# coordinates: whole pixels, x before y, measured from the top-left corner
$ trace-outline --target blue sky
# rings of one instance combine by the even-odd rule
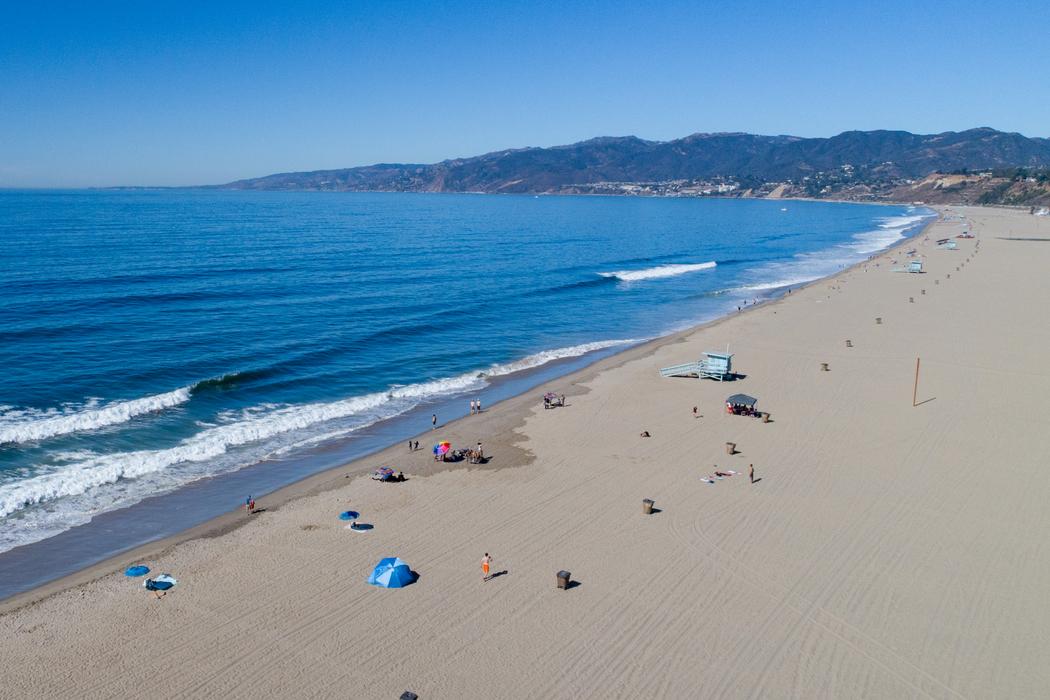
[[[902,129],[926,133],[986,126],[1050,137],[1050,3],[943,2],[693,2],[428,3],[420,2],[153,3],[11,2],[0,6],[0,187],[205,184],[284,171],[343,167],[378,162],[427,162],[512,147],[557,145],[601,135],[627,135],[663,140],[698,132],[737,131],[826,137],[849,129]]]

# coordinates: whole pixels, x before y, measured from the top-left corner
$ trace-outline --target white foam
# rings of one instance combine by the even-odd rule
[[[855,234],[851,242],[837,245],[825,250],[798,254],[791,261],[770,263],[762,266],[753,272],[754,282],[737,287],[735,291],[757,292],[774,290],[805,284],[830,275],[902,240],[911,228],[921,222],[930,218],[931,214],[885,217],[878,219],[878,229]]]
[[[50,409],[43,411],[29,409],[5,411],[0,417],[0,443],[21,443],[42,440],[53,437],[81,431],[95,430],[103,427],[125,423],[138,416],[176,406],[190,400],[190,387],[184,387],[167,393],[126,401],[111,403],[100,407],[96,398],[77,408]]]
[[[46,504],[52,506],[61,499],[91,500],[78,506],[80,511],[97,512],[127,505],[158,492],[155,488],[133,496],[125,486],[122,494],[91,498],[101,487],[151,477],[161,477],[165,488],[173,488],[216,472],[239,468],[266,456],[288,451],[288,444],[273,444],[274,439],[289,433],[315,432],[296,442],[300,446],[334,438],[405,412],[430,398],[482,389],[486,378],[506,375],[543,365],[554,360],[580,356],[598,350],[640,342],[637,338],[587,343],[540,352],[510,363],[494,364],[486,370],[409,385],[392,387],[388,390],[332,402],[280,407],[260,413],[253,408],[243,411],[243,419],[207,428],[170,448],[99,455],[58,465],[49,465],[30,478],[0,484],[0,518],[17,514],[25,518],[27,508]],[[65,527],[59,527],[57,509],[52,518],[44,518],[39,514],[28,514],[33,521],[40,521],[40,526],[26,530],[18,539],[0,538],[0,550],[53,535],[71,525],[65,508],[63,512]],[[239,460],[207,468],[191,468],[196,464],[208,464],[227,456],[232,450],[249,444],[263,447]],[[331,431],[331,427],[341,422],[339,430]]]
[[[779,278],[773,281],[739,287],[738,290],[755,291],[767,291],[805,284],[819,278],[824,275],[815,274],[811,275],[801,275],[790,277]]]
[[[927,218],[930,215],[912,215],[910,216],[882,217],[878,219],[880,228],[888,229],[895,228],[907,228]],[[913,208],[908,209],[913,211]]]
[[[643,342],[645,339],[622,339],[616,340],[593,342],[540,352],[510,363],[493,365],[490,369],[483,373],[486,376],[501,376],[537,367],[556,360],[577,357],[589,353],[604,349]]]
[[[637,281],[660,278],[671,277],[698,271],[716,268],[716,261],[694,264],[669,264],[641,270],[628,270],[609,272],[598,272],[600,276],[619,279],[623,281]]]

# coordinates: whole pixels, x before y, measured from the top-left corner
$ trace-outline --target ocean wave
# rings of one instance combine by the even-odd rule
[[[191,387],[184,387],[166,393],[99,406],[96,399],[76,409],[22,410],[9,410],[0,415],[0,444],[37,441],[71,433],[97,429],[127,422],[138,416],[180,405],[190,399]]]
[[[406,412],[428,399],[482,389],[487,384],[486,378],[508,375],[561,359],[576,357],[599,350],[640,342],[639,338],[587,343],[539,352],[513,362],[494,364],[484,370],[413,384],[392,387],[388,390],[331,402],[279,407],[262,412],[246,410],[241,420],[207,428],[171,448],[107,454],[62,465],[53,465],[48,472],[25,479],[0,485],[0,518],[9,516],[32,506],[51,502],[65,497],[82,496],[92,490],[122,481],[136,479],[159,473],[181,464],[206,462],[220,457],[241,446],[262,443],[282,435],[330,426],[336,420],[355,419],[337,431],[330,431],[322,436],[307,436],[300,444],[336,437]],[[273,445],[266,454],[284,452],[288,446]]]
[[[846,247],[862,255],[868,255],[882,250],[903,239],[912,228],[921,222],[930,218],[928,214],[906,216],[884,217],[879,220],[877,230],[860,233],[853,236],[854,242],[845,244]]]
[[[850,242],[837,245],[825,250],[797,254],[791,261],[770,263],[759,268],[751,276],[755,278],[753,282],[736,287],[734,291],[764,292],[802,285],[828,276],[898,242],[908,235],[915,226],[932,217],[931,213],[878,218],[877,229],[854,234]]]
[[[917,215],[887,217],[882,217],[877,219],[879,227],[884,229],[899,228],[907,228],[912,226],[929,217],[930,216],[922,213]]]
[[[556,360],[576,357],[600,350],[643,342],[645,339],[636,338],[594,342],[543,351],[509,363],[493,365],[490,369],[481,374],[486,377],[506,375],[540,366]]]
[[[615,278],[624,281],[637,281],[667,277],[671,277],[716,267],[717,262],[712,261],[696,264],[673,264],[663,265],[641,270],[626,270],[610,272],[599,272],[600,277]]]
[[[806,284],[827,275],[819,274],[815,272],[812,274],[803,274],[792,276],[778,278],[767,282],[763,282],[739,287],[737,289],[743,291],[769,291]]]

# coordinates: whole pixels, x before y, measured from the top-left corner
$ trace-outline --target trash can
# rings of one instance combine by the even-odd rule
[[[876,317],[875,321],[877,325],[881,325],[882,323],[882,317]]]
[[[821,366],[821,371],[829,371],[828,363],[822,361]]]
[[[571,572],[563,570],[557,573],[557,588],[562,589],[568,589],[571,577]]]
[[[736,452],[736,443],[730,442],[726,442],[726,450],[727,454],[732,455]]]
[[[852,341],[849,339],[848,339],[845,341],[846,347],[850,348],[853,347]]]
[[[653,499],[643,499],[643,514],[652,514],[654,503]]]

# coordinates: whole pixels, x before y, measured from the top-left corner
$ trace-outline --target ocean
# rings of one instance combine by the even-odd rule
[[[234,508],[248,492],[258,495],[349,457],[429,428],[430,414],[440,406],[443,421],[466,413],[470,397],[494,401],[626,347],[736,310],[855,263],[917,230],[933,212],[910,207],[793,201],[366,193],[281,193],[192,190],[137,191],[4,191],[0,197],[0,562],[20,551],[22,569],[45,560],[47,540],[76,537],[79,566]],[[92,526],[146,499],[198,488],[237,473],[236,493],[196,500],[203,506],[132,532]],[[48,576],[37,571],[0,581],[0,598]]]

